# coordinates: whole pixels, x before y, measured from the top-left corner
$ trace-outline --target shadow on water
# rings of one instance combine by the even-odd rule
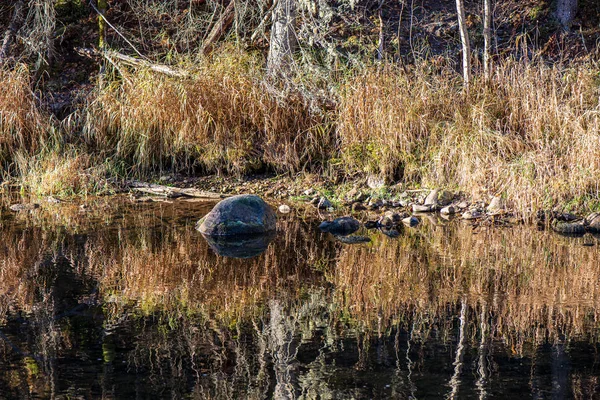
[[[271,241],[252,244],[253,258],[240,258],[242,246],[223,249],[222,244],[208,243],[194,228],[196,220],[210,210],[211,204],[185,202],[138,204],[113,199],[91,201],[86,209],[71,203],[49,206],[23,213],[0,211],[0,398],[52,397],[155,398],[476,398],[503,397],[558,398],[592,398],[599,393],[598,311],[600,304],[600,242],[589,247],[589,238],[568,238],[524,227],[476,230],[461,221],[424,220],[424,224],[393,239],[370,231],[371,243],[346,245],[317,230],[318,222],[309,216],[287,215],[278,220],[278,233]]]

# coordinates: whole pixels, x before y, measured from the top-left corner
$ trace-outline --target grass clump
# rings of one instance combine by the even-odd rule
[[[0,163],[6,172],[14,160],[14,156],[18,151],[27,154],[34,154],[50,144],[52,128],[49,116],[40,110],[30,86],[30,79],[28,70],[22,66],[18,66],[14,69],[0,68],[0,107]]]
[[[325,154],[330,146],[329,138],[322,133],[326,118],[311,112],[300,96],[293,93],[283,96],[270,89],[264,82],[259,59],[247,54],[231,53],[198,62],[193,77],[182,79],[161,76],[145,71],[127,72],[122,81],[99,88],[92,98],[87,111],[85,133],[88,141],[99,150],[126,161],[137,174],[169,168],[182,169],[200,168],[205,171],[222,171],[232,173],[245,173],[266,166],[278,171],[296,171]]]
[[[92,156],[79,152],[75,149],[69,149],[64,152],[57,152],[41,153],[35,156],[29,156],[23,153],[19,153],[15,156],[20,185],[28,192],[40,196],[48,195],[61,196],[78,196],[92,194],[101,194],[109,192],[111,186],[105,178],[106,166],[94,164]]]
[[[423,68],[416,67],[409,71],[391,67],[365,72],[344,85],[339,116],[339,130],[342,156],[353,169],[377,173],[391,179],[400,179],[415,184],[458,188],[478,198],[486,194],[503,194],[513,202],[518,211],[526,212],[548,204],[563,203],[574,197],[598,197],[600,190],[598,179],[600,175],[600,133],[598,129],[600,114],[597,66],[592,63],[565,69],[543,65],[506,61],[497,67],[491,82],[475,81],[468,92],[464,90],[457,75],[451,70],[433,74]]]

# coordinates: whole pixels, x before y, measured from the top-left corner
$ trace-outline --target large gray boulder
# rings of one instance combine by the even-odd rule
[[[242,235],[265,234],[276,230],[276,215],[270,206],[259,197],[255,195],[237,195],[221,201],[204,217],[198,221],[196,227],[202,234],[210,236],[227,236]]]

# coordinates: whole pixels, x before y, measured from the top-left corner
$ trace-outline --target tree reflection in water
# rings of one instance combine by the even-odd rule
[[[460,221],[442,224],[434,219],[394,240],[371,232],[372,244],[344,245],[319,232],[311,216],[287,216],[278,221],[278,235],[260,256],[244,260],[219,257],[193,228],[196,220],[211,206],[194,203],[135,205],[126,201],[98,200],[84,214],[76,204],[43,207],[26,214],[7,214],[1,219],[2,245],[0,249],[0,387],[6,397],[88,397],[121,398],[136,397],[253,398],[486,398],[514,392],[535,397],[591,397],[598,392],[597,353],[600,259],[598,247],[582,246],[589,238],[565,238],[523,227],[474,231]]]

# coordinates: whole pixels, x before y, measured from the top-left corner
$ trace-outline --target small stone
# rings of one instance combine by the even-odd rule
[[[283,204],[279,206],[278,211],[283,214],[287,214],[291,212],[291,210],[289,206],[285,204]]]
[[[455,206],[451,205],[449,206],[443,207],[440,211],[441,214],[446,215],[452,215],[456,213],[457,212],[457,208]]]
[[[303,195],[307,196],[311,196],[315,194],[317,192],[312,188],[308,189],[303,192]]]
[[[328,209],[333,207],[332,203],[325,197],[321,197],[318,202],[317,207],[319,209]]]
[[[476,210],[469,210],[462,214],[462,218],[466,220],[473,220],[481,218],[485,215],[484,214]]]
[[[419,224],[419,219],[413,215],[402,220],[402,222],[406,225],[410,227],[413,227]]]
[[[62,201],[52,196],[48,196],[46,199],[46,202],[50,204],[58,204]]]
[[[379,189],[385,186],[385,181],[384,179],[374,175],[369,175],[367,178],[367,186],[372,189]]]
[[[465,201],[460,201],[462,202],[458,203],[457,207],[462,210],[463,210],[469,207],[469,203]]]
[[[492,199],[490,203],[486,209],[487,213],[493,215],[498,214],[503,212],[505,208],[504,200],[500,197],[497,196]]]
[[[424,213],[431,212],[434,210],[434,206],[432,205],[425,205],[413,204],[412,209],[414,213]]]
[[[436,206],[438,203],[438,197],[439,189],[433,189],[425,199],[424,204],[426,206]]]

